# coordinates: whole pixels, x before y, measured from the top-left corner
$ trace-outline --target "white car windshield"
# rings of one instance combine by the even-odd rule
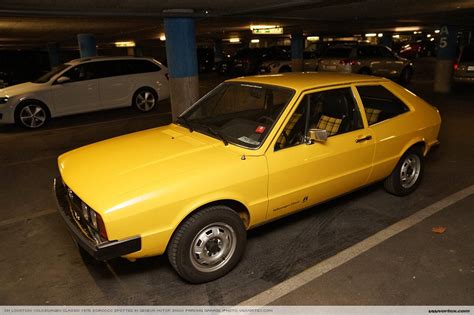
[[[55,67],[50,71],[33,82],[36,83],[45,83],[49,81],[53,77],[61,72],[70,66],[69,64],[62,64]]]
[[[251,83],[225,83],[220,85],[200,100],[190,109],[178,118],[178,123],[189,128],[191,131],[195,130],[219,139],[226,143],[231,143],[248,148],[258,148],[264,141],[283,110],[289,102],[294,94],[293,90],[281,87]]]

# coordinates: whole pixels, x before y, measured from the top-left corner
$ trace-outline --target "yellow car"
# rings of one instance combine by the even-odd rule
[[[436,143],[441,121],[438,110],[407,90],[386,79],[360,75],[324,73],[291,73],[285,74],[236,78],[222,83],[186,111],[172,124],[111,139],[79,148],[61,155],[58,160],[61,177],[55,180],[55,190],[61,214],[79,246],[100,261],[122,256],[130,260],[167,253],[170,263],[181,277],[192,283],[206,282],[225,275],[237,264],[244,252],[247,230],[373,183],[383,180],[387,192],[401,196],[411,193],[419,185],[423,172],[423,158]]]

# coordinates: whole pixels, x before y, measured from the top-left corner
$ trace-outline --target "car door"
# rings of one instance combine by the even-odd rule
[[[92,64],[93,63],[85,63],[73,67],[62,74],[60,78],[66,77],[67,81],[56,80],[51,87],[51,92],[57,115],[63,115],[84,112],[96,110],[101,108],[100,103],[98,79],[96,77],[96,71]]]
[[[131,78],[131,74],[128,65],[128,60],[110,60],[97,62],[97,66],[100,70],[100,75],[99,84],[101,104],[103,108],[109,108],[122,107],[131,105],[132,94],[133,92],[134,82]]]
[[[299,103],[285,123],[278,137],[274,139],[271,147],[267,152],[267,157],[269,172],[269,188],[268,192],[269,204],[267,215],[268,219],[275,218],[309,206],[350,191],[365,184],[371,171],[374,151],[374,143],[372,131],[368,129],[362,119],[359,106],[353,96],[353,91],[350,86],[346,86],[305,93],[300,98]],[[325,143],[310,143],[306,141],[304,136],[309,128],[325,129],[330,136]]]

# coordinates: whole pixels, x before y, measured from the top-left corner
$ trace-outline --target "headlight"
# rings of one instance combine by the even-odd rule
[[[97,231],[98,229],[97,218],[97,214],[93,211],[90,212],[90,217],[92,225]]]
[[[4,104],[7,103],[9,98],[7,97],[0,97],[0,104]]]
[[[84,217],[86,221],[89,221],[90,220],[90,216],[89,207],[83,202],[82,201],[81,205],[83,217]]]

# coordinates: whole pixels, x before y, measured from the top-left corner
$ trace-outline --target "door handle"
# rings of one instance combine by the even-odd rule
[[[368,136],[361,137],[356,139],[355,142],[358,143],[369,140],[373,139],[372,138],[372,136],[370,135],[366,135]]]

